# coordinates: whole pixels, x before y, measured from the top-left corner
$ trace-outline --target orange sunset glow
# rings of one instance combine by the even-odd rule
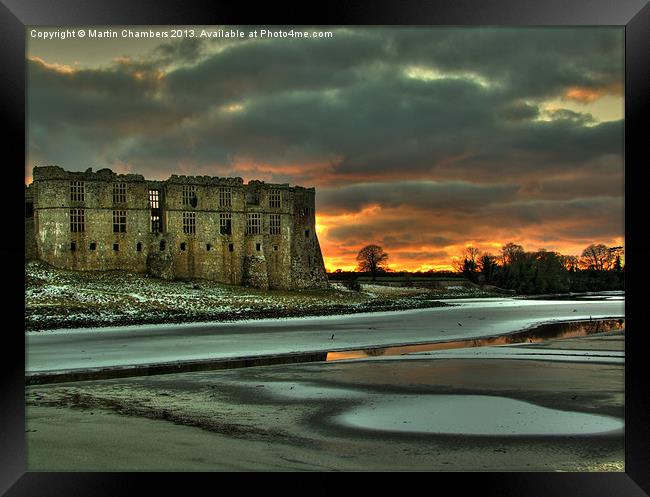
[[[388,267],[395,271],[451,270],[468,245],[496,256],[508,241],[532,251],[542,249],[578,256],[590,243],[624,246],[623,101],[624,32],[621,27],[575,28],[332,28],[332,37],[316,39],[203,39],[57,40],[27,39],[28,150],[24,178],[29,184],[33,165],[58,165],[70,171],[107,167],[118,173],[138,173],[150,179],[165,179],[172,174],[222,176],[316,188],[316,230],[327,270],[354,270],[359,249],[377,243],[389,254]]]
[[[603,92],[595,90],[586,88],[570,88],[565,95],[566,98],[578,101],[584,103],[594,102],[603,96]]]

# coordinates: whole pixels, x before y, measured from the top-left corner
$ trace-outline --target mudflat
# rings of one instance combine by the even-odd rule
[[[624,400],[624,366],[623,362],[578,360],[580,352],[624,351],[624,333],[551,341],[526,348],[542,353],[534,359],[446,358],[442,355],[388,360],[381,357],[331,363],[311,363],[35,386],[26,389],[28,471],[145,471],[154,470],[205,471],[258,470],[268,471],[391,470],[452,471],[624,471],[624,437],[622,428]],[[467,418],[469,434],[449,428],[454,412]],[[554,361],[555,351],[563,348],[577,354],[575,360]],[[498,415],[486,408],[472,408],[474,400],[502,409]],[[510,405],[519,406],[504,415],[503,409]],[[435,407],[444,398],[443,410]]]

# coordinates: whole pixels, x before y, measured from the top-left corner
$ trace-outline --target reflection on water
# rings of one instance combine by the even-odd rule
[[[611,291],[607,292],[599,292],[595,294],[586,293],[582,294],[572,294],[550,295],[516,297],[528,300],[539,300],[566,301],[570,300],[572,301],[597,300],[601,301],[616,300],[625,300],[625,291]]]
[[[523,331],[507,335],[476,339],[401,346],[372,348],[357,350],[334,352],[328,352],[326,361],[331,361],[381,356],[401,355],[410,353],[461,348],[503,345],[522,343],[537,343],[550,339],[580,337],[601,333],[625,331],[625,319],[612,319],[610,320],[597,320],[557,323],[543,325]]]
[[[621,431],[624,427],[623,420],[609,416],[570,411],[552,409],[531,403],[505,397],[478,395],[402,395],[397,398],[393,396],[385,396],[376,400],[371,404],[363,404],[337,416],[335,420],[345,426],[372,430],[420,433],[478,435],[549,435],[553,436],[582,435]]]

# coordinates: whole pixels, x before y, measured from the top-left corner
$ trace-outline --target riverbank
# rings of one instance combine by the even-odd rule
[[[28,471],[186,470],[203,471],[241,470],[306,471],[420,470],[425,471],[624,471],[623,432],[619,428],[623,415],[624,389],[624,364],[615,362],[557,361],[558,348],[579,356],[606,350],[613,353],[624,350],[623,333],[551,341],[530,347],[536,352],[536,359],[492,359],[489,354],[469,359],[433,355],[415,360],[371,358],[342,362],[274,366],[28,387],[26,391]],[[492,417],[486,409],[467,409],[467,402],[487,400],[504,412]],[[460,416],[469,416],[466,433],[441,432]],[[585,428],[582,419],[614,423]],[[448,413],[434,403],[444,395]],[[577,419],[575,433],[564,420]],[[523,344],[499,349],[529,347]]]
[[[432,308],[446,305],[441,299],[451,298],[500,296],[499,294],[470,285],[452,284],[435,288],[395,287],[363,283],[361,291],[350,291],[342,283],[333,283],[328,290],[307,290],[299,291],[265,290],[221,284],[207,280],[168,281],[123,271],[85,272],[58,269],[39,261],[28,261],[25,266],[25,329],[29,331],[65,328],[81,328],[164,323],[215,322],[227,322],[252,319],[322,316],[396,310]]]
[[[106,327],[85,329],[69,329],[26,333],[26,370],[29,374],[127,366],[142,366],[184,361],[196,361],[237,358],[291,353],[324,352],[462,340],[501,336],[547,323],[624,318],[624,301],[613,300],[557,301],[523,300],[508,298],[455,299],[454,305],[427,309],[279,319],[263,319],[232,322],[214,322]]]

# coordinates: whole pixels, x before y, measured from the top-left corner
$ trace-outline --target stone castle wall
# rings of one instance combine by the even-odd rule
[[[327,279],[315,229],[315,189],[284,184],[269,184],[254,180],[245,185],[241,178],[194,177],[172,175],[167,181],[150,181],[137,174],[118,175],[109,170],[70,172],[56,166],[44,166],[33,169],[33,184],[26,189],[26,207],[31,202],[33,214],[26,213],[26,257],[37,257],[57,267],[81,270],[125,269],[170,279],[204,278],[230,284],[283,289],[327,287]],[[248,233],[249,214],[259,219],[259,233]],[[83,230],[71,223],[71,215],[83,211]],[[151,190],[158,192],[159,211],[153,210],[149,199]],[[114,215],[125,213],[125,227],[114,228]],[[152,215],[161,215],[161,229],[158,233],[152,226]],[[231,217],[230,232],[222,228],[221,215]],[[114,196],[116,183],[122,195]],[[230,201],[224,204],[224,194]]]
[[[34,200],[33,201],[34,189],[30,186],[26,186],[25,189],[25,259],[33,259],[37,258],[37,248],[34,227],[34,212],[33,208]]]

